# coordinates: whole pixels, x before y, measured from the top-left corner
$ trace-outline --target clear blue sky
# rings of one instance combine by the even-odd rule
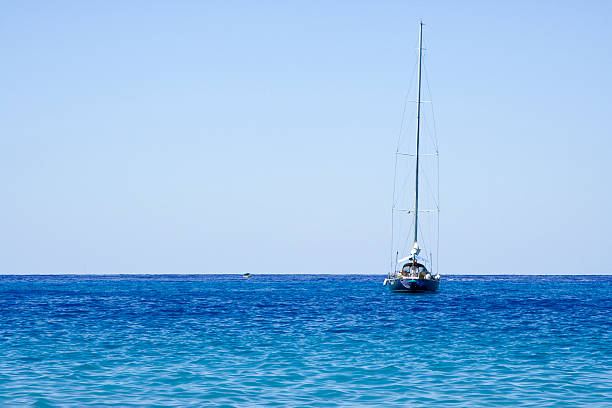
[[[332,273],[386,274],[388,268],[393,156],[404,96],[414,67],[419,18],[424,20],[427,66],[436,112],[441,159],[441,273],[612,273],[612,186],[612,3],[604,1],[479,2],[339,1],[268,2],[34,1],[1,3],[0,16],[0,273]]]

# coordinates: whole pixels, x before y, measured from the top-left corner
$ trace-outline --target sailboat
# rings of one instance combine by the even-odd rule
[[[394,244],[395,235],[392,231],[392,266],[387,278],[383,281],[383,285],[387,285],[392,292],[404,292],[415,293],[434,292],[438,290],[441,278],[439,274],[433,275],[433,257],[429,251],[429,257],[421,255],[422,248],[419,242],[419,213],[427,212],[437,214],[436,224],[439,220],[439,208],[437,198],[432,201],[436,208],[432,210],[419,210],[419,176],[420,160],[425,156],[433,156],[437,162],[438,157],[437,150],[437,140],[434,144],[436,153],[424,154],[420,152],[422,126],[421,107],[423,102],[421,98],[423,40],[423,23],[420,21],[419,30],[418,69],[417,92],[416,137],[416,149],[414,154],[400,152],[400,142],[396,151],[395,179],[398,179],[398,156],[410,156],[415,158],[414,169],[415,174],[413,208],[408,210],[397,207],[396,190],[397,181],[394,182],[394,194],[392,212],[392,228],[398,213],[412,218],[411,222],[413,229],[407,238],[405,230],[399,231],[401,244]],[[399,259],[401,250],[409,253]],[[400,141],[402,133],[400,129]],[[413,238],[412,243],[409,238]]]

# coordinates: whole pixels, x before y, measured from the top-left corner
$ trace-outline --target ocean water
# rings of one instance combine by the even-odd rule
[[[432,407],[612,407],[612,276],[445,276],[439,294],[391,294],[382,285],[383,276],[257,276],[247,279],[237,276],[0,276],[0,406],[72,407],[101,406],[152,406],[199,407],[203,406]]]

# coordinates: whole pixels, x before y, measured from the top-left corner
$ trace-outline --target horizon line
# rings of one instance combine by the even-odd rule
[[[15,274],[5,273],[0,273],[0,277],[5,276],[200,276],[198,275],[207,276],[221,275],[224,276],[242,276],[247,272],[225,273],[141,273],[136,272],[132,273],[19,273]],[[386,276],[386,273],[254,273],[248,272],[251,276],[311,276],[315,275],[324,276]],[[446,274],[441,277],[448,276],[612,276],[612,273],[593,273],[575,274],[577,273],[567,274],[549,274],[545,273],[541,274],[497,274],[478,273],[474,274]]]

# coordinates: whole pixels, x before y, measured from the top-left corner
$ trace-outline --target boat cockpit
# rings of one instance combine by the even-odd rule
[[[421,279],[428,279],[432,277],[424,265],[417,262],[411,262],[404,264],[400,272],[401,276],[414,278]]]

